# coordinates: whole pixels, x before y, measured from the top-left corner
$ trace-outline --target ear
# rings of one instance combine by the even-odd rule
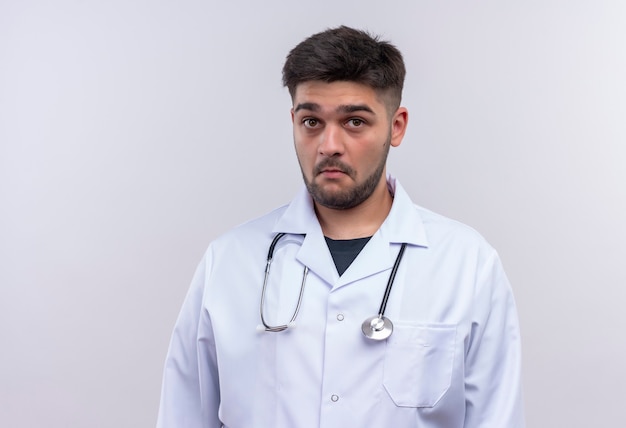
[[[293,106],[290,110],[292,125],[294,122],[294,111]]]
[[[394,114],[391,119],[391,146],[396,147],[400,145],[406,131],[408,123],[408,110],[404,107],[399,107]]]

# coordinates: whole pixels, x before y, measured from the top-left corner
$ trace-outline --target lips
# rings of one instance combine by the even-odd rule
[[[350,167],[335,159],[328,159],[321,162],[315,167],[314,171],[314,175],[323,175],[327,177],[337,177],[343,175],[351,175],[352,171]]]
[[[322,170],[321,173],[345,173],[343,170],[335,168],[326,168]]]
[[[342,171],[337,169],[325,169],[321,171],[319,175],[329,179],[336,179],[341,177],[345,175],[345,172]]]

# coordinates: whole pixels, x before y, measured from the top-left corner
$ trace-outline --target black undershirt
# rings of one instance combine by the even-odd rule
[[[345,272],[350,265],[355,259],[370,239],[371,237],[360,238],[347,240],[335,240],[325,237],[328,246],[338,272],[340,276]]]

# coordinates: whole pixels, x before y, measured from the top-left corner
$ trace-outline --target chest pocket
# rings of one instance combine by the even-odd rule
[[[396,325],[392,335],[388,338],[385,357],[383,384],[390,397],[397,406],[406,407],[434,407],[450,387],[451,383],[454,360],[456,337],[456,325]]]

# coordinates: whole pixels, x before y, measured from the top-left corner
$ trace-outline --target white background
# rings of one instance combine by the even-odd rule
[[[626,5],[619,0],[443,1],[379,1],[253,2],[113,0],[101,1],[0,0],[0,427],[147,427],[155,425],[162,369],[171,330],[194,269],[209,241],[231,227],[289,201],[302,183],[293,150],[289,117],[290,98],[280,83],[280,72],[286,52],[308,35],[339,24],[367,28],[394,42],[404,52],[408,70],[404,102],[410,112],[409,131],[401,147],[391,151],[389,168],[419,204],[474,226],[499,250],[517,296],[523,336],[526,412],[529,427],[622,427],[626,387],[625,299],[626,273]]]

